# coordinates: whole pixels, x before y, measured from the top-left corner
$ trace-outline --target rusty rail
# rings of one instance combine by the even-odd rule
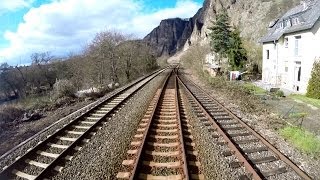
[[[153,178],[168,178],[189,179],[188,164],[186,156],[185,144],[183,134],[179,108],[178,95],[177,78],[174,70],[173,70],[156,94],[149,107],[144,118],[142,119],[134,139],[131,143],[131,147],[128,153],[128,158],[122,162],[124,171],[118,173],[117,178],[124,179],[136,179],[140,178],[144,179]],[[161,173],[153,176],[152,170],[157,172],[157,168],[162,169],[164,171],[169,171],[167,170],[177,172],[170,175]],[[147,160],[149,156],[167,159],[165,162],[151,161]],[[168,148],[167,151],[162,151],[156,149],[162,147]],[[140,133],[143,129],[143,135]],[[149,158],[152,160],[157,158]],[[175,159],[172,161],[169,159]]]
[[[238,160],[242,162],[247,171],[251,173],[253,179],[265,179],[264,175],[258,170],[254,166],[254,165],[244,154],[244,153],[237,143],[237,142],[230,138],[230,134],[226,133],[226,130],[221,127],[217,122],[213,116],[209,114],[206,108],[195,96],[194,92],[192,92],[188,86],[179,77],[179,82],[184,86],[187,92],[195,101],[201,109],[207,118],[210,120],[214,127],[218,132],[225,140],[230,149],[232,150],[238,159]],[[278,159],[284,162],[298,174],[301,178],[310,180],[312,178],[304,172],[287,157],[278,150],[270,143],[264,138],[239,118],[215,99],[208,93],[203,90],[197,85],[193,82],[189,80],[188,82],[192,84],[195,87],[202,93],[216,104],[225,112],[235,120],[237,121],[247,130],[255,137],[259,140],[270,150],[276,155]]]
[[[43,179],[49,176],[53,169],[60,169],[57,171],[60,171],[62,167],[56,168],[62,160],[66,158],[81,142],[93,132],[101,123],[104,120],[112,114],[118,108],[126,101],[142,88],[146,84],[150,81],[157,76],[162,73],[162,70],[151,74],[145,77],[140,79],[132,84],[122,89],[109,98],[97,104],[92,107],[86,112],[80,116],[68,123],[63,127],[48,137],[44,140],[39,142],[36,146],[30,149],[23,155],[19,157],[11,164],[3,169],[0,173],[0,179],[6,179],[9,177],[18,176],[23,178],[32,179]],[[28,174],[16,168],[22,165],[22,163],[24,168],[31,166],[35,166],[42,170],[35,174]],[[61,153],[48,153],[40,149],[48,146],[56,148],[61,149]],[[36,156],[41,156],[52,159],[49,163],[43,163],[36,161],[32,160]],[[72,142],[68,145],[58,144],[54,144],[57,139],[64,141]],[[76,135],[78,137],[64,137],[64,134],[69,134]],[[80,131],[79,129],[85,129],[85,131]],[[87,124],[82,126],[82,123]],[[71,157],[66,159],[71,160]],[[107,108],[104,106],[110,106]],[[81,124],[79,126],[76,124]]]

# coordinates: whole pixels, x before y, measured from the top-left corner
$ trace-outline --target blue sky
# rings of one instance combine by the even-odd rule
[[[29,58],[31,53],[49,51],[54,55],[61,56],[81,50],[93,38],[95,34],[103,30],[110,29],[115,29],[127,34],[133,34],[135,37],[142,38],[155,27],[159,24],[162,19],[177,17],[186,18],[193,16],[202,5],[204,0],[105,0],[1,0],[0,5],[0,63],[7,62],[12,65],[23,64],[30,62]]]

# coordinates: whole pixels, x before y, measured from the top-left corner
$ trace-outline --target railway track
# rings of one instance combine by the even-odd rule
[[[312,179],[288,158],[278,150],[271,144],[239,118],[195,84],[184,77],[179,77],[179,82],[184,88],[185,93],[187,94],[188,100],[198,119],[202,122],[203,126],[209,127],[208,130],[212,132],[212,136],[217,144],[222,146],[226,146],[226,151],[222,153],[226,158],[230,156],[235,156],[237,160],[230,163],[231,168],[235,169],[244,167],[247,173],[240,176],[239,179],[287,179],[291,177],[290,179]]]
[[[193,138],[188,119],[185,113],[185,105],[180,96],[177,83],[176,75],[173,71],[162,86],[156,93],[139,125],[137,132],[132,141],[129,148],[127,158],[123,162],[122,170],[117,175],[117,179],[203,179],[203,175],[201,173],[201,165],[197,158],[198,153],[195,148],[195,143],[193,142]]]
[[[53,174],[60,172],[63,168],[62,164],[66,161],[72,160],[72,154],[76,151],[80,150],[82,144],[88,142],[108,119],[112,117],[126,102],[131,97],[145,85],[154,78],[163,72],[165,70],[161,70],[141,79],[120,91],[104,101],[98,104],[81,116],[64,125],[62,129],[57,129],[56,132],[48,136],[45,140],[41,141],[34,147],[30,149],[23,155],[19,157],[10,165],[5,167],[1,173],[0,171],[0,179],[27,179],[31,180],[38,179],[44,179],[49,177]]]

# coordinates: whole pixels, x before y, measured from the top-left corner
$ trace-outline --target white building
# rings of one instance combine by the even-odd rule
[[[216,55],[214,53],[210,53],[205,56],[205,61],[203,66],[204,70],[208,71],[208,72],[210,75],[215,77],[220,70],[221,68],[222,67],[218,64],[220,63],[216,60]]]
[[[263,58],[262,81],[266,84],[299,93],[306,93],[309,80],[311,76],[312,67],[315,60],[320,57],[320,9],[320,0],[311,0],[307,1],[303,1],[297,6],[290,10],[282,17],[269,25],[269,32],[259,41],[263,43]]]

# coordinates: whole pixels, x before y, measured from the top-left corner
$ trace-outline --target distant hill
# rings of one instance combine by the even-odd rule
[[[288,10],[300,3],[300,0],[224,0],[205,0],[204,4],[192,18],[186,19],[174,18],[161,21],[160,25],[147,35],[143,40],[144,41],[152,46],[158,56],[169,55],[173,55],[178,51],[198,43],[208,43],[208,27],[210,27],[218,12],[223,8],[227,9],[230,19],[230,24],[239,27],[242,36],[254,42],[258,42],[259,38],[266,32],[270,22],[278,18]]]

